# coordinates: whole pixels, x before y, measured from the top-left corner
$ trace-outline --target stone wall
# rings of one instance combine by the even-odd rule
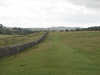
[[[39,39],[34,41],[23,44],[18,45],[14,45],[5,47],[1,47],[0,50],[0,57],[14,55],[12,54],[16,54],[23,51],[28,48],[32,47],[38,44],[44,40],[48,34],[48,32],[45,32]]]

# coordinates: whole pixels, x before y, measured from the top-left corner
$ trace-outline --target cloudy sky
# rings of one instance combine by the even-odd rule
[[[66,26],[71,27],[75,26],[80,27],[86,27],[95,25],[99,25],[100,23],[100,0],[0,0],[0,23],[5,25],[6,26],[15,27],[13,26],[22,27],[43,27],[60,26]]]

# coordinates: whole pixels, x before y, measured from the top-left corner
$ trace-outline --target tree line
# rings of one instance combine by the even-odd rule
[[[22,35],[33,33],[33,31],[26,28],[16,28],[18,27],[10,28],[6,27],[1,24],[0,25],[0,34],[24,34]]]
[[[73,30],[70,30],[66,29],[66,31],[100,31],[100,26],[92,26],[94,27],[82,28],[77,28]]]

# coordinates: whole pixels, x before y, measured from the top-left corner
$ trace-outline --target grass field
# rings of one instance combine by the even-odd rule
[[[12,45],[21,44],[35,40],[39,38],[40,38],[43,33],[42,32],[40,33],[35,33],[27,35],[0,35],[0,47]]]
[[[26,51],[19,54],[13,56],[7,57],[0,59],[0,75],[99,75],[100,73],[100,32],[50,32],[46,40],[42,43]]]

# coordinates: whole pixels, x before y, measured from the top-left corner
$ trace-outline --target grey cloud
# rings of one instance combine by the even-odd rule
[[[97,24],[100,24],[100,21],[97,21],[100,19],[100,15],[83,15],[79,14],[77,15],[76,15],[64,17],[64,20],[63,21],[70,24],[95,24],[93,25]]]
[[[100,0],[66,0],[73,3],[74,4],[84,6],[90,8],[96,8],[94,9],[100,8]]]
[[[0,0],[0,7],[7,7],[8,6],[7,1],[8,0]]]
[[[9,26],[14,24],[21,24],[27,27],[34,27],[38,26],[42,27],[43,26],[55,25],[57,24],[59,25],[66,24],[64,25],[69,24],[95,24],[93,23],[98,24],[100,24],[100,20],[99,22],[100,17],[100,13],[96,11],[95,12],[94,14],[94,11],[94,10],[90,10],[86,8],[92,8],[97,10],[97,8],[100,8],[100,1],[98,0],[0,0],[0,7],[3,6],[7,6],[8,4],[9,8],[0,8],[0,9],[2,12],[0,14],[0,22],[5,24],[9,24]],[[81,6],[87,7],[85,8],[81,8]],[[8,13],[3,13],[6,12]],[[20,1],[20,5],[19,3]],[[93,13],[91,13],[92,11]]]

